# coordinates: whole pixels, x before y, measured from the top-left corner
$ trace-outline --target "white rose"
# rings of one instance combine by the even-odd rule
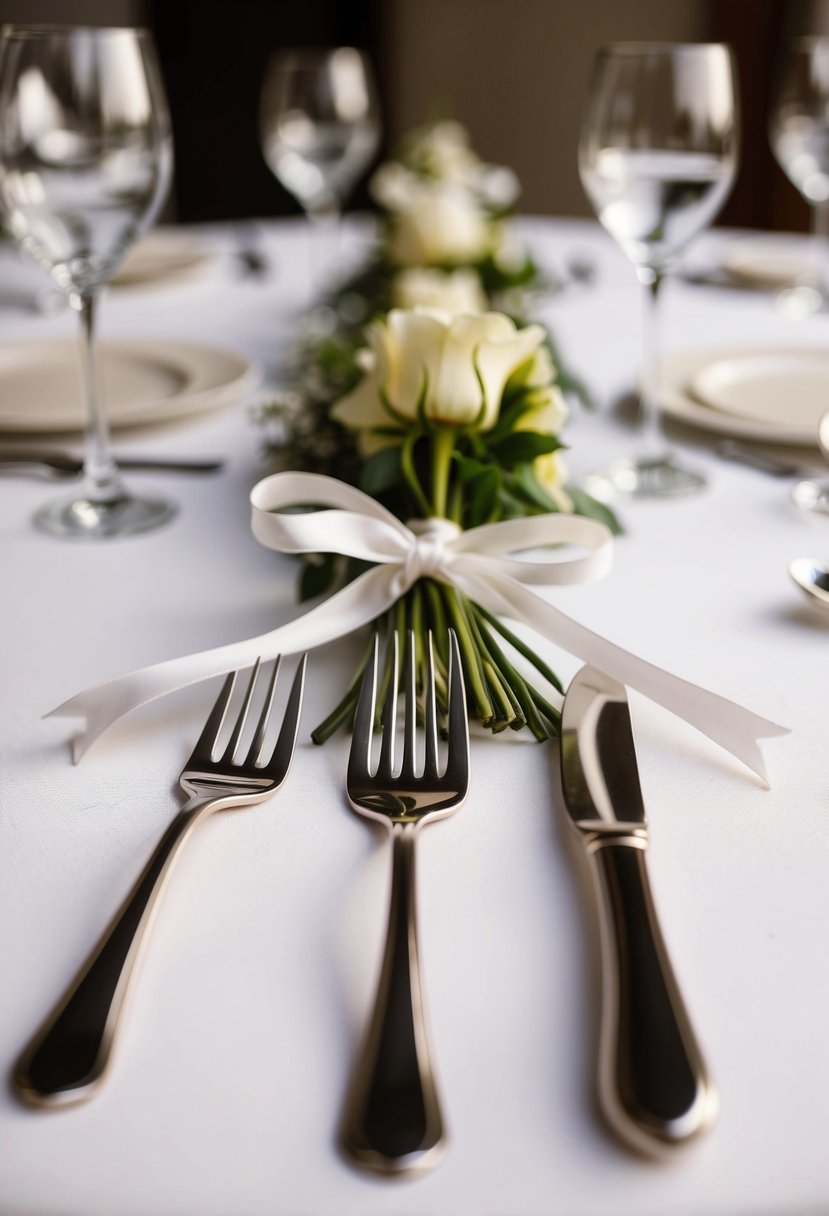
[[[560,450],[537,457],[533,463],[533,471],[537,481],[563,512],[569,512],[573,510],[573,501],[564,488],[567,478],[568,470]]]
[[[408,143],[406,158],[415,168],[439,180],[469,184],[475,181],[480,171],[480,160],[471,147],[468,133],[460,123],[450,120],[445,120],[414,132]]]
[[[394,212],[406,208],[411,199],[413,190],[417,189],[420,179],[409,169],[398,161],[389,161],[380,166],[372,176],[369,185],[370,192],[375,201],[383,208]]]
[[[545,434],[557,435],[569,418],[569,410],[563,394],[557,385],[548,383],[541,386],[532,388],[524,399],[529,408],[517,422],[517,429],[536,431]],[[526,382],[532,385],[532,379]]]
[[[462,189],[444,184],[420,182],[412,189],[407,206],[394,213],[388,247],[391,258],[400,266],[420,266],[471,263],[483,258],[492,246],[491,224],[472,195]]]
[[[384,320],[373,323],[367,330],[371,358],[371,368],[354,390],[333,406],[332,415],[349,428],[361,430],[390,426],[393,422],[383,404],[384,396],[395,413],[414,422],[422,397],[425,416],[438,423],[490,430],[497,420],[505,384],[514,371],[534,354],[545,338],[543,327],[534,324],[519,330],[510,318],[498,313],[456,316],[436,310],[419,309],[407,311],[394,309]]]
[[[516,429],[530,431],[557,436],[569,417],[569,410],[563,394],[556,384],[547,383],[532,388],[525,399],[530,408],[517,422]],[[563,489],[567,476],[567,468],[560,450],[538,456],[533,462],[534,475],[542,487],[564,511],[572,510],[572,502]],[[538,383],[535,377],[544,374],[547,365],[552,373],[552,363],[546,346],[538,350],[527,381],[530,384]]]
[[[484,312],[487,306],[487,300],[478,276],[472,269],[462,268],[451,271],[422,267],[413,267],[399,271],[394,280],[393,289],[394,306],[407,310],[420,307],[441,309],[452,314]]]
[[[509,167],[497,165],[481,165],[476,184],[477,191],[482,199],[488,206],[498,209],[505,209],[511,206],[517,199],[521,191],[520,183],[515,173]]]

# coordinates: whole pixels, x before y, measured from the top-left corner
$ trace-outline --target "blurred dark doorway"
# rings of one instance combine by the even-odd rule
[[[173,121],[176,167],[172,212],[180,223],[298,213],[298,204],[275,179],[262,158],[258,138],[258,114],[260,86],[267,62],[275,50],[292,47],[352,45],[367,51],[375,64],[382,101],[383,87],[381,44],[381,0],[351,0],[346,4],[333,0],[150,0],[147,17],[157,41]],[[358,191],[349,205],[364,205],[366,197]]]

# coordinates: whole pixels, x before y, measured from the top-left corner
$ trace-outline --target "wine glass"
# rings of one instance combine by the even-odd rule
[[[80,317],[82,337],[82,373],[87,415],[83,482],[70,498],[47,504],[34,518],[39,528],[58,536],[92,538],[127,535],[155,528],[171,518],[176,508],[163,500],[135,498],[126,491],[110,449],[109,431],[98,384],[95,351],[95,318],[100,293],[137,237],[151,223],[168,190],[172,164],[170,123],[150,35],[144,30],[10,25],[0,33],[0,213],[14,239],[46,269]]]
[[[657,412],[659,295],[662,280],[688,242],[712,220],[728,194],[736,172],[738,148],[738,121],[733,62],[728,47],[716,44],[619,43],[598,51],[579,143],[579,168],[582,184],[599,219],[633,264],[645,295],[643,389],[641,394],[642,456],[619,461],[592,479],[592,488],[604,498],[620,493],[635,497],[663,497],[695,492],[704,485],[704,477],[680,464],[662,436]]]
[[[787,307],[795,305],[797,311],[806,313],[825,309],[829,300],[826,263],[829,246],[829,37],[798,38],[787,48],[772,108],[770,122],[770,142],[778,163],[810,207],[815,251],[813,283],[803,283],[783,293]]]
[[[331,49],[295,49],[275,53],[268,66],[263,82],[260,110],[261,143],[265,160],[280,183],[297,199],[314,227],[323,233],[337,233],[342,206],[377,152],[380,136],[379,106],[373,72],[366,54],[350,46]]]

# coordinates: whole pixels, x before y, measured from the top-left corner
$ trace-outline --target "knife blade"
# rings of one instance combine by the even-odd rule
[[[716,1117],[718,1100],[677,983],[658,920],[646,864],[648,832],[625,687],[593,667],[583,667],[567,689],[562,711],[561,768],[563,797],[569,819],[586,852],[598,908],[602,970],[598,1071],[599,1102],[609,1123],[631,1147],[654,1156],[672,1151],[703,1131]]]
[[[79,475],[83,470],[83,459],[68,453],[54,450],[14,449],[0,452],[0,471],[5,468],[45,467],[55,472],[67,475]],[[177,459],[158,457],[127,457],[117,458],[118,467],[123,470],[136,471],[205,474],[219,471],[224,463],[220,460],[202,459]]]

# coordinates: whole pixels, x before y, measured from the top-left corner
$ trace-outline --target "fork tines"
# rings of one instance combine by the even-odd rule
[[[387,782],[393,778],[411,780],[417,776],[417,672],[415,634],[408,630],[405,644],[403,686],[404,699],[403,754],[399,772],[395,773],[398,695],[400,691],[400,645],[396,629],[389,643],[391,673],[382,711],[382,736],[379,760],[374,779]],[[465,780],[468,767],[467,716],[458,642],[454,630],[449,629],[449,688],[447,714],[448,741],[445,774],[455,781]],[[349,762],[349,778],[370,777],[372,738],[378,689],[379,659],[379,635],[375,634],[373,653],[363,680],[353,728],[353,739]],[[435,663],[431,631],[427,639],[424,708],[424,758],[422,779],[435,780],[439,778],[438,729],[438,709],[435,685]]]
[[[238,755],[257,687],[265,677],[262,658],[258,658],[252,668],[243,695],[243,700],[226,744],[216,755],[220,739],[230,717],[230,705],[237,687],[241,685],[246,673],[244,669],[229,673],[191,756],[191,762],[207,767],[237,765],[245,768],[275,770],[289,765],[294,744],[301,705],[304,675],[307,657],[303,655],[298,666],[288,699],[282,724],[277,740],[269,752],[265,754],[266,737],[273,713],[274,703],[282,656],[277,656],[273,663],[252,740],[243,755]]]

